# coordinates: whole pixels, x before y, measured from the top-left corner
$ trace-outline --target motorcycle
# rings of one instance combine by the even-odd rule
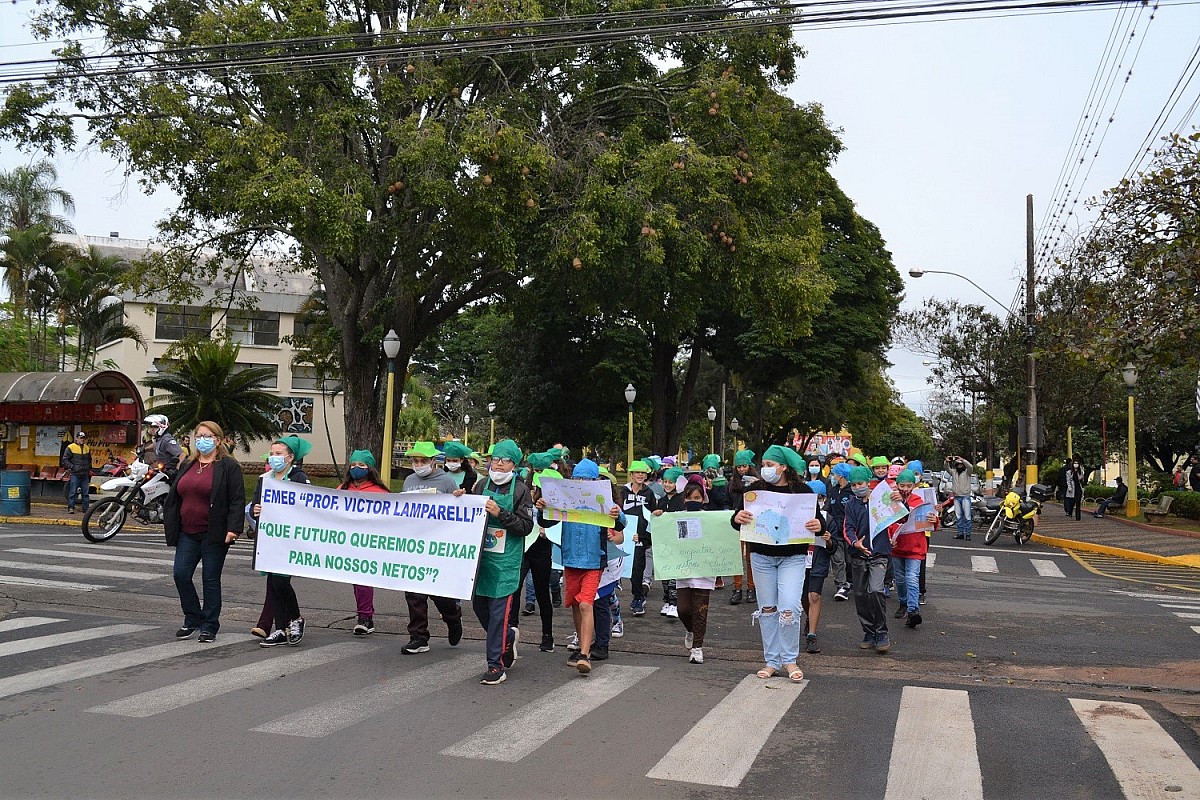
[[[1004,500],[999,496],[986,497],[974,493],[971,500],[973,525],[979,527],[989,526],[998,519]]]
[[[100,469],[98,473],[101,477],[115,478],[120,476],[125,472],[128,467],[128,462],[124,459],[110,453],[109,459]]]
[[[103,483],[101,488],[105,491],[117,491],[116,496],[104,498],[92,503],[82,522],[82,533],[87,540],[96,543],[109,540],[119,532],[130,515],[136,516],[142,523],[161,524],[164,520],[164,506],[170,485],[170,478],[160,465],[152,466],[136,459],[129,467],[129,475],[112,479]]]
[[[1009,491],[1004,498],[997,518],[989,528],[984,537],[985,544],[992,545],[1004,534],[1012,535],[1019,546],[1027,543],[1033,535],[1038,516],[1049,490],[1045,485],[1036,484],[1028,491],[1028,498],[1024,499],[1016,491]]]

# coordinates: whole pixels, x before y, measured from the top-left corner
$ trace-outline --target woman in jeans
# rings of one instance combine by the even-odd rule
[[[303,637],[304,621],[300,613],[297,597],[289,575],[267,573],[267,605],[273,611],[274,631],[259,643],[263,648],[286,644],[297,646]],[[308,476],[296,462],[301,461],[311,450],[312,444],[296,436],[285,436],[277,439],[271,444],[268,458],[269,472],[259,476],[251,513],[254,519],[258,520],[262,509],[261,502],[265,479],[269,477],[275,480],[306,484],[310,483]]]
[[[205,420],[196,426],[192,440],[194,453],[180,468],[169,491],[164,507],[166,544],[176,549],[173,568],[173,573],[184,617],[183,625],[176,632],[176,638],[187,639],[199,630],[199,642],[213,642],[220,627],[219,620],[221,605],[221,573],[228,548],[240,535],[245,502],[245,489],[240,465],[229,454],[222,442],[223,432],[217,423]],[[202,564],[203,605],[197,593],[193,578],[197,564]]]
[[[805,544],[787,544],[779,545],[748,542],[750,560],[759,607],[752,617],[758,620],[764,649],[764,667],[757,672],[758,678],[769,678],[783,671],[792,682],[800,682],[805,677],[796,662],[799,658],[802,600],[809,546]],[[813,493],[804,480],[805,463],[798,453],[787,447],[772,444],[763,454],[760,472],[761,481],[752,490],[791,493]],[[746,494],[742,494],[731,524],[736,528],[753,521],[753,515],[744,508]],[[825,529],[824,519],[818,510],[816,518],[805,523],[806,531],[820,535]]]

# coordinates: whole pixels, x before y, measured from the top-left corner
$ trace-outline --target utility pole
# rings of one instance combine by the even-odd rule
[[[1034,350],[1034,326],[1036,295],[1034,225],[1034,213],[1033,194],[1028,194],[1026,200],[1026,248],[1027,264],[1026,287],[1026,342],[1028,394],[1026,454],[1026,491],[1037,483],[1038,473],[1037,453],[1039,425],[1037,415],[1036,361]]]

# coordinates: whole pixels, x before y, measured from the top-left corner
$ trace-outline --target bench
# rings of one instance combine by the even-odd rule
[[[1143,512],[1147,518],[1155,516],[1164,516],[1168,514],[1171,505],[1174,498],[1168,495],[1164,495],[1159,498],[1157,506],[1143,509]]]
[[[48,484],[56,484],[61,487],[64,493],[69,479],[69,473],[64,468],[44,467],[40,473],[32,476],[30,480],[39,484],[39,496],[45,496],[46,492],[46,488]]]

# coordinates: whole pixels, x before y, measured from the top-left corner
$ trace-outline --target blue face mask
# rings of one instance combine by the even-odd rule
[[[349,470],[349,474],[352,480],[359,481],[363,480],[368,476],[369,472],[368,468],[364,467],[351,467]]]
[[[822,468],[818,465],[812,465],[808,467],[808,472],[811,474],[818,474]]]
[[[268,462],[271,468],[274,473],[281,473],[287,467],[286,457],[279,455],[272,455],[268,457]]]
[[[201,454],[207,454],[211,452],[215,449],[216,443],[213,438],[205,437],[197,437],[194,443],[195,449]]]

